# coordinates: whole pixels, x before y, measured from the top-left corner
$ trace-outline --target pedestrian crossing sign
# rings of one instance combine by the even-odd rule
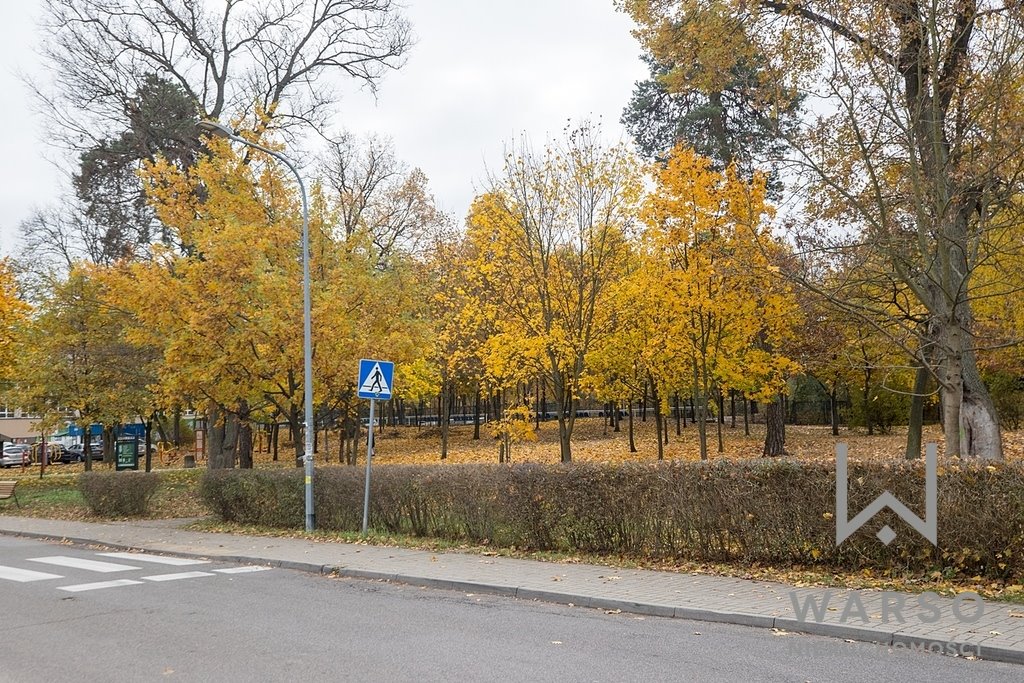
[[[364,398],[380,400],[387,400],[391,398],[392,392],[394,368],[394,362],[378,360],[361,359],[359,367],[358,386],[357,394],[359,398]]]

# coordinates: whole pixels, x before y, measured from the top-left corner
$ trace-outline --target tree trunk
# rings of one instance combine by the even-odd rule
[[[702,400],[698,401],[696,390],[693,399],[695,411],[694,420],[697,426],[699,439],[699,446],[700,458],[703,462],[708,460],[707,433],[707,404],[706,400]]]
[[[874,426],[873,417],[871,409],[871,401],[870,394],[872,370],[869,366],[865,371],[865,376],[862,400],[863,409],[868,435],[874,435]]]
[[[628,423],[628,438],[630,453],[636,453],[637,451],[635,444],[634,431],[634,427],[633,406],[631,401],[627,401],[628,413],[627,417]]]
[[[219,406],[213,405],[208,412],[208,424],[206,440],[208,469],[231,469],[235,467],[236,448],[238,433],[238,421],[237,416],[224,412]]]
[[[450,390],[447,381],[443,381],[439,398],[439,419],[441,423],[441,449],[440,458],[442,461],[446,459],[448,454],[450,419]]]
[[[474,399],[474,427],[472,439],[475,441],[480,439],[480,405],[481,399],[479,386],[477,386]]]
[[[706,394],[699,396],[700,400],[698,405],[698,394],[700,385],[699,378],[699,372],[696,357],[691,361],[691,366],[693,377],[693,400],[695,411],[694,419],[697,424],[699,440],[699,446],[700,458],[703,462],[708,460],[707,438],[707,406],[708,398]]]
[[[921,458],[922,435],[925,391],[927,391],[930,374],[926,366],[922,365],[916,369],[915,380],[911,400],[907,442],[905,454],[905,460],[915,460]]]
[[[115,440],[115,432],[113,427],[108,425],[103,425],[103,456],[104,454],[103,461],[111,466],[114,466]]]
[[[181,409],[180,405],[175,405],[173,413],[172,440],[175,448],[181,448],[182,444],[181,433]]]
[[[980,377],[971,333],[972,321],[971,311],[966,300],[952,305],[952,313],[947,302],[940,303],[929,336],[937,340],[940,365],[939,375],[946,456],[992,460],[1003,460],[1001,437],[996,411],[990,396]],[[959,267],[965,269],[962,251],[956,258]],[[961,233],[966,233],[966,227],[958,226]],[[936,298],[941,302],[943,292]]]
[[[278,451],[279,449],[279,432],[280,424],[277,420],[279,418],[275,416],[275,421],[272,426],[271,438],[272,458],[273,462],[277,462],[279,455]]]
[[[559,372],[555,372],[552,382],[556,405],[558,406],[558,423],[560,458],[561,463],[567,463],[572,461],[571,444],[571,438],[575,423],[576,414],[575,405],[576,400],[570,387],[565,385],[564,376]]]
[[[564,463],[568,463],[572,461],[571,448],[571,436],[572,428],[570,424],[572,418],[560,414],[558,420],[559,441],[560,453],[560,462]]]
[[[750,409],[749,400],[745,393],[742,397],[743,416],[744,432],[745,436],[750,436]]]
[[[785,435],[784,412],[781,393],[777,398],[766,405],[766,433],[763,451],[763,457],[775,457],[785,455]]]
[[[303,427],[300,416],[300,405],[292,403],[290,407],[289,412],[289,427],[293,440],[293,447],[296,467],[300,468],[304,467],[304,440]]]
[[[839,436],[839,416],[837,400],[837,386],[835,383],[831,389],[830,398],[830,412],[831,432],[833,436]]]
[[[351,460],[350,464],[353,466],[357,465],[359,449],[361,441],[361,421],[358,412],[356,412],[353,422],[351,442],[350,452]]]
[[[677,391],[674,396],[675,417],[676,429],[676,435],[681,437],[681,412],[679,396]]]
[[[723,431],[724,419],[724,396],[719,388],[718,394],[719,418],[716,422],[717,442],[717,452],[720,454],[724,453]]]
[[[86,424],[83,433],[83,443],[84,465],[85,471],[92,471],[91,439],[91,424]]]
[[[253,438],[252,425],[250,419],[250,410],[247,401],[243,399],[239,403],[238,455],[239,467],[243,469],[253,469]]]
[[[165,414],[159,411],[154,411],[152,418],[155,422],[155,426],[161,442],[166,443],[170,443],[170,439],[168,437],[164,423],[166,416]]]
[[[151,417],[144,422],[145,432],[144,457],[144,472],[152,472],[152,438],[153,418]]]
[[[650,373],[648,373],[648,383],[650,387],[651,397],[654,408],[658,461],[664,460],[664,446],[662,442],[663,424],[663,418],[660,399],[655,382]]]

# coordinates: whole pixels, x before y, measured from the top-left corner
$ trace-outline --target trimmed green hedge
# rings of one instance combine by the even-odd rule
[[[96,515],[106,517],[141,516],[147,513],[150,500],[160,486],[160,475],[155,473],[133,472],[86,472],[79,475],[79,488],[91,512]]]
[[[830,463],[802,463],[783,459],[736,462],[636,464],[382,466],[374,470],[371,495],[371,526],[378,531],[490,543],[527,549],[619,554],[633,557],[778,564],[815,564],[845,569],[901,568],[913,571],[941,570],[967,576],[982,575],[995,578],[1024,578],[1024,468],[1017,464],[992,467],[955,465],[939,468],[939,548],[935,548],[889,510],[884,510],[838,548],[835,544],[835,471]],[[227,521],[270,527],[299,528],[303,526],[303,473],[299,470],[212,471],[203,476],[200,493],[208,506]],[[924,505],[924,464],[899,462],[890,464],[849,464],[849,513],[851,518],[887,489],[922,517]],[[331,467],[317,470],[314,492],[318,529],[356,532],[361,526],[363,469]],[[899,536],[887,547],[873,535],[887,523]]]

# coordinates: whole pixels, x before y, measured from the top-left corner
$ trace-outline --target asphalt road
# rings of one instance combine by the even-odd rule
[[[228,682],[315,680],[399,681],[450,680],[611,681],[658,680],[699,681],[1024,681],[1024,667],[727,625],[619,614],[510,599],[315,576],[281,569],[231,574],[239,568],[223,561],[177,567],[131,557],[110,557],[95,549],[0,537],[0,682],[189,680]]]

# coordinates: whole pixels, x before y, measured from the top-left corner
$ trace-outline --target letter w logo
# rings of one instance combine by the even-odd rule
[[[882,510],[887,507],[895,513],[934,545],[937,545],[937,443],[928,443],[926,449],[926,472],[925,519],[918,518],[911,510],[887,490],[851,520],[848,517],[848,445],[840,442],[836,447],[836,545],[840,544]],[[896,533],[886,524],[876,535],[885,545],[889,545],[896,537]]]

